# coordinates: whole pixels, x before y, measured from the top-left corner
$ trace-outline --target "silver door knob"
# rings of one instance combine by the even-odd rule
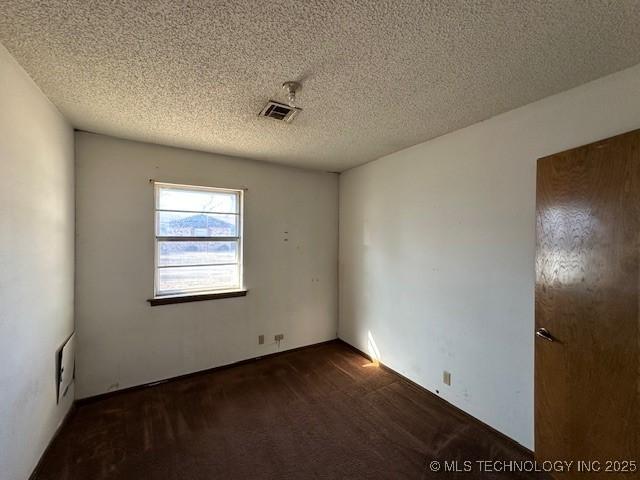
[[[553,342],[554,338],[547,329],[543,328],[541,328],[536,331],[536,335],[541,338],[548,341]]]

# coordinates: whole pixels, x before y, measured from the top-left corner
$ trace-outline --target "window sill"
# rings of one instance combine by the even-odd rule
[[[156,306],[191,302],[211,300],[246,296],[248,292],[245,288],[241,290],[237,290],[211,293],[205,293],[182,295],[155,297],[147,300],[151,306]]]

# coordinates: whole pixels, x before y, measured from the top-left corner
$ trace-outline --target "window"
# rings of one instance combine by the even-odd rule
[[[155,183],[155,233],[156,237],[155,260],[155,297],[215,293],[242,289],[242,226],[243,192],[239,190]]]

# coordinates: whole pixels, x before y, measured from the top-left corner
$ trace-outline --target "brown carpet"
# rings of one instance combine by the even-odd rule
[[[428,467],[431,460],[528,459],[527,453],[491,430],[471,420],[439,399],[381,368],[374,366],[343,343],[335,341],[229,368],[201,374],[80,404],[46,453],[35,476],[39,480],[156,479],[160,480],[265,479],[333,479],[534,478],[523,474],[491,475],[475,471],[467,473],[432,473]]]

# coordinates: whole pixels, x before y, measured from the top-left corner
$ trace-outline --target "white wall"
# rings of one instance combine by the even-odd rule
[[[23,480],[29,476],[73,401],[73,391],[69,392],[60,404],[56,405],[55,355],[57,350],[73,331],[74,211],[73,130],[2,45],[0,47],[0,205],[0,478],[11,480]]]
[[[339,337],[367,351],[370,333],[384,363],[457,406],[528,447],[533,448],[533,415],[535,171],[537,158],[640,127],[640,65],[383,158],[340,175],[340,299]],[[446,369],[452,373],[452,387],[442,384],[442,372]]]
[[[76,319],[79,338],[77,395],[84,397],[213,367],[278,351],[273,339],[274,334],[283,333],[282,350],[333,339],[337,331],[337,304],[338,180],[335,174],[308,171],[210,154],[128,141],[86,133],[76,133],[77,175],[77,254]],[[244,242],[246,297],[150,307],[146,300],[153,295],[154,221],[154,194],[149,179],[175,183],[248,189],[245,195]],[[258,334],[266,335],[265,345],[257,345]]]

